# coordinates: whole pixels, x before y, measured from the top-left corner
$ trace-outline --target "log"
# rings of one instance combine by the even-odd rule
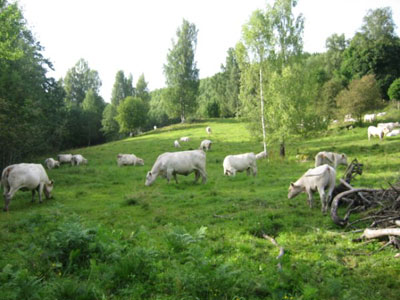
[[[400,236],[400,228],[394,228],[374,229],[367,229],[369,228],[365,229],[361,237],[362,238],[371,239],[380,237],[385,236]]]
[[[360,188],[356,188],[358,189],[354,189],[343,192],[335,196],[335,197],[332,202],[331,209],[331,218],[334,223],[340,226],[344,226],[347,225],[348,221],[349,215],[348,215],[343,219],[338,216],[337,212],[340,202],[341,198],[342,198],[348,195],[361,192],[373,192],[377,191],[374,189]]]
[[[268,240],[274,245],[280,249],[279,251],[279,255],[275,258],[278,260],[284,255],[284,248],[280,246],[279,245],[274,238],[271,237],[266,234],[262,234],[263,238]],[[280,261],[277,266],[280,271],[282,267]]]

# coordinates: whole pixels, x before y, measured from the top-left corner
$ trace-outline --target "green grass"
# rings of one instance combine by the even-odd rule
[[[270,159],[258,161],[258,176],[252,177],[240,172],[235,178],[223,176],[222,161],[227,154],[262,151],[262,144],[254,140],[241,122],[234,120],[208,120],[201,123],[171,126],[137,137],[88,148],[71,150],[89,159],[88,165],[76,167],[65,165],[58,169],[48,171],[49,177],[55,180],[54,199],[45,200],[43,204],[30,203],[30,193],[18,192],[11,201],[10,212],[0,214],[0,271],[0,299],[249,299],[397,299],[400,294],[400,261],[393,258],[396,251],[392,248],[368,255],[383,246],[378,240],[368,244],[351,242],[358,234],[351,234],[334,225],[330,218],[321,214],[318,201],[314,209],[308,209],[305,193],[292,200],[286,199],[289,182],[294,181],[313,165],[313,157],[318,151],[325,150],[347,153],[350,159],[356,158],[364,164],[364,174],[354,182],[354,186],[385,187],[398,180],[400,137],[368,141],[365,127],[348,131],[335,128],[314,138],[293,140],[288,144],[286,159],[280,159],[277,149],[270,148]],[[208,182],[204,185],[193,183],[194,175],[178,176],[179,185],[159,177],[151,187],[144,186],[145,177],[159,154],[168,151],[176,151],[172,142],[182,136],[190,136],[192,141],[182,144],[181,150],[197,149],[202,139],[209,138],[205,131],[206,125],[212,128],[212,150],[207,153]],[[117,153],[133,153],[146,161],[144,166],[118,167],[116,161]],[[273,236],[286,252],[281,261],[282,271],[277,268],[278,249],[260,236],[264,233]],[[294,158],[297,152],[307,154],[310,158],[309,162],[301,163]],[[345,167],[339,167],[338,175],[342,176]]]

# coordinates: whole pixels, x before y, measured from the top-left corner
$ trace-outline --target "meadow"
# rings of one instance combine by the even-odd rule
[[[314,194],[316,206],[311,210],[307,205],[305,193],[289,201],[287,197],[289,183],[297,179],[314,164],[313,159],[317,152],[324,150],[346,153],[351,161],[354,157],[364,164],[364,173],[351,183],[355,186],[379,188],[398,181],[400,165],[399,155],[400,137],[368,141],[366,127],[357,127],[352,130],[334,128],[325,133],[305,139],[300,137],[292,139],[287,145],[286,158],[282,159],[274,147],[269,148],[269,159],[258,160],[258,175],[254,177],[241,173],[234,177],[223,176],[222,162],[226,155],[262,151],[262,145],[247,131],[245,123],[230,119],[212,119],[194,123],[166,127],[135,137],[92,147],[71,150],[73,154],[80,153],[89,160],[88,165],[74,167],[67,165],[48,171],[49,178],[55,180],[54,197],[39,204],[30,202],[30,193],[18,192],[12,200],[9,213],[0,213],[0,299],[265,299],[398,299],[400,294],[400,260],[393,257],[398,251],[392,247],[377,251],[383,244],[379,241],[356,243],[351,240],[361,235],[336,226],[329,217],[321,214],[318,194]],[[188,136],[192,139],[187,143],[181,143],[181,150],[197,149],[203,139],[210,138],[214,142],[207,156],[207,184],[193,183],[194,175],[178,176],[179,184],[159,177],[151,187],[144,186],[146,174],[151,168],[158,155],[167,151],[176,151],[172,142],[182,136]],[[116,159],[117,153],[133,153],[146,161],[144,166],[117,167]],[[261,236],[265,233],[274,238],[285,250],[283,257],[277,261],[279,249]],[[295,158],[298,153],[308,156],[308,160],[302,163]],[[47,156],[56,157],[56,152],[34,160],[42,163]],[[339,166],[338,177],[342,176],[346,167]],[[205,129],[209,125],[213,131],[209,138]]]

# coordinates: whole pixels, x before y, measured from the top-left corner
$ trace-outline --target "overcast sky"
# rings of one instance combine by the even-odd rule
[[[91,69],[98,71],[103,84],[100,92],[105,101],[110,102],[112,88],[117,70],[123,70],[127,76],[131,72],[135,86],[139,76],[143,73],[151,91],[165,86],[165,79],[163,69],[168,51],[172,44],[172,39],[176,39],[176,29],[181,26],[183,18],[195,24],[198,30],[198,44],[195,58],[200,72],[200,78],[211,76],[220,71],[220,67],[225,61],[227,50],[240,40],[242,27],[248,20],[252,12],[258,8],[264,9],[267,3],[273,4],[272,0],[112,0],[17,0],[32,31],[41,45],[45,47],[44,56],[53,63],[55,71],[49,74],[57,79],[64,77],[68,69],[72,68],[81,57],[87,60]],[[399,27],[400,13],[400,0],[299,0],[296,13],[302,13],[305,19],[304,36],[304,50],[310,52],[325,52],[325,39],[335,33],[340,34],[344,33],[347,39],[353,37],[355,32],[361,28],[362,20],[368,10],[388,6],[392,8],[393,19]],[[399,28],[395,29],[399,36]]]

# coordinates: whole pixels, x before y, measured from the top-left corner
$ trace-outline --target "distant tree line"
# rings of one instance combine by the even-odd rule
[[[189,121],[198,118],[238,117],[248,120],[250,129],[259,137],[264,130],[268,144],[280,143],[283,148],[290,135],[296,134],[307,135],[314,131],[326,129],[331,120],[349,113],[360,120],[363,114],[380,106],[383,100],[400,99],[400,38],[395,34],[391,8],[386,7],[369,11],[364,18],[361,28],[352,39],[346,39],[344,35],[334,34],[326,40],[326,53],[304,53],[302,40],[304,21],[302,15],[294,16],[293,9],[298,1],[292,0],[277,0],[271,5],[267,5],[264,10],[256,10],[244,26],[242,38],[234,47],[227,50],[226,60],[217,74],[200,80],[195,58],[198,31],[195,25],[185,20],[177,30],[163,68],[166,80],[166,88],[150,91],[144,75],[140,75],[134,87],[132,75],[119,70],[116,75],[110,103],[106,103],[99,93],[101,82],[97,71],[90,69],[88,62],[81,58],[59,81],[47,76],[48,70],[53,68],[51,62],[42,56],[42,46],[32,35],[17,4],[0,1],[0,167],[15,162],[21,162],[41,153],[91,145],[121,138],[173,123]]]

